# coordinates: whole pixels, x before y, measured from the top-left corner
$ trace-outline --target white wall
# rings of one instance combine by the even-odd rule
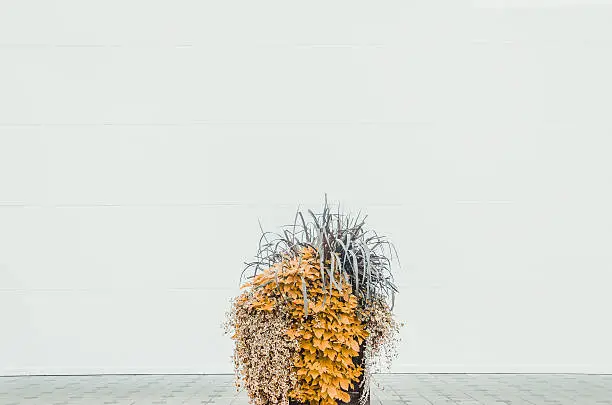
[[[612,372],[610,309],[612,220],[611,205],[612,11],[605,6],[531,7],[526,2],[514,9],[511,2],[328,2],[253,2],[153,1],[2,0],[0,10],[0,373],[230,372],[231,341],[222,335],[221,325],[229,297],[235,294],[242,263],[256,251],[259,217],[269,230],[290,221],[297,203],[317,207],[325,191],[348,209],[368,211],[371,226],[393,238],[403,259],[397,315],[407,323],[395,371],[522,372]]]

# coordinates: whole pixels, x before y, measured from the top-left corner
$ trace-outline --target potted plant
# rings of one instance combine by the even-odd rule
[[[284,227],[277,233],[263,232],[255,261],[247,263],[241,278],[247,280],[242,286],[243,292],[233,300],[225,325],[235,342],[234,363],[238,387],[244,387],[252,403],[259,405],[277,404],[288,405],[308,404],[312,405],[369,404],[370,377],[380,364],[379,360],[393,359],[398,326],[392,315],[396,291],[391,270],[393,256],[397,257],[393,245],[383,237],[365,228],[364,218],[331,211],[326,198],[322,213],[316,214],[309,210],[307,216],[298,210],[293,223]]]

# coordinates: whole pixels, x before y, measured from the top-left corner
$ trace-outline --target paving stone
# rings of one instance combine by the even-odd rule
[[[571,405],[612,405],[612,375],[588,375],[460,374],[380,374],[375,376],[372,386],[372,405]],[[227,375],[109,375],[105,376],[44,376],[0,377],[0,405],[154,405],[248,405],[248,399],[245,391],[237,391],[233,384],[233,376]]]

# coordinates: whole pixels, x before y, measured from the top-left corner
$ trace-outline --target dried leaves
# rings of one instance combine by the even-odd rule
[[[364,323],[368,334],[363,352],[364,373],[361,403],[363,403],[368,396],[371,376],[374,372],[387,371],[393,361],[397,356],[397,348],[399,341],[399,328],[402,325],[395,321],[391,311],[386,302],[382,300],[369,301],[366,308],[360,312],[360,318]]]
[[[235,341],[235,348],[233,357],[236,376],[242,376],[242,384],[238,378],[237,386],[243,384],[254,404],[259,405],[277,404],[289,405],[288,393],[296,386],[297,378],[293,365],[300,345],[294,340],[287,339],[285,333],[291,326],[292,321],[291,316],[280,307],[270,308],[266,306],[254,307],[243,305],[239,299],[233,303],[226,324],[226,333],[233,333],[232,337]]]

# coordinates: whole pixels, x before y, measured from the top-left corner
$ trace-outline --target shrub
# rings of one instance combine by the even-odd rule
[[[302,212],[298,211],[293,224],[285,227],[278,233],[263,232],[255,262],[248,263],[243,274],[247,279],[241,295],[234,300],[225,326],[235,341],[234,363],[238,386],[244,385],[252,402],[257,405],[272,404],[288,404],[291,399],[310,404],[331,405],[337,401],[350,402],[348,391],[361,382],[362,400],[368,399],[370,375],[377,368],[379,355],[384,354],[388,365],[393,357],[398,326],[392,315],[396,291],[391,271],[392,257],[396,250],[385,238],[364,229],[365,220],[338,213],[332,213],[326,200],[322,214],[309,211],[310,221],[306,221]]]

